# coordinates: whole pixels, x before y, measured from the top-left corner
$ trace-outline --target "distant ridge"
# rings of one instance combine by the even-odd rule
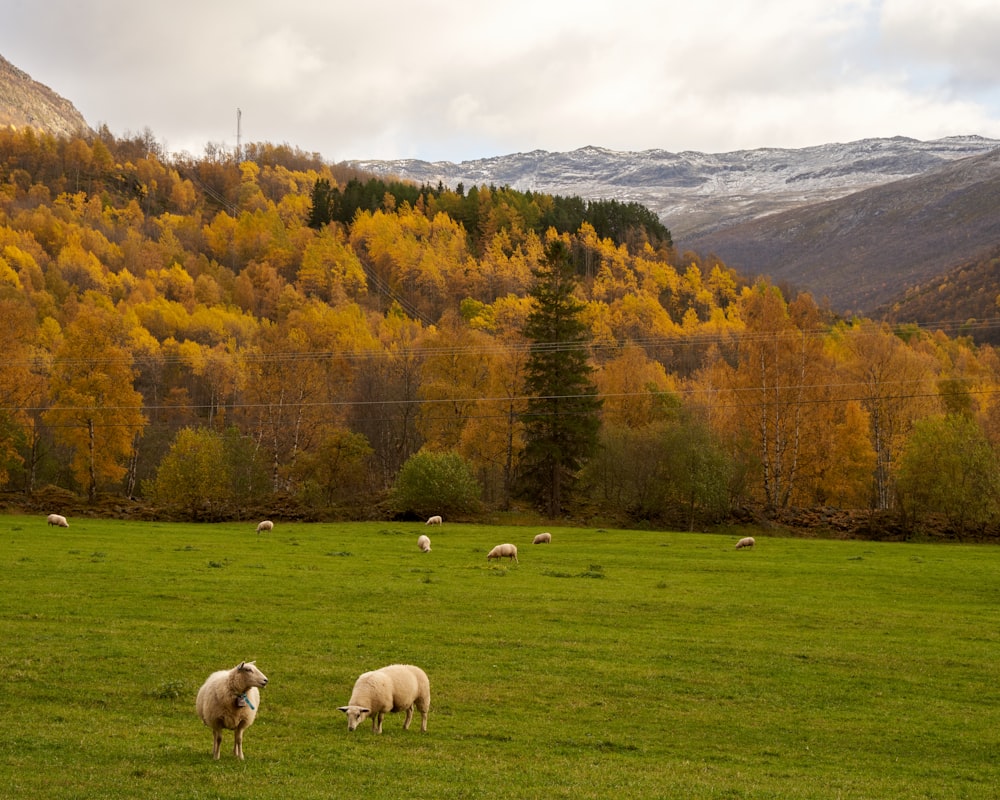
[[[0,56],[0,126],[31,127],[56,135],[93,134],[92,130],[84,118],[71,102],[62,97],[46,86],[34,80],[27,74]]]
[[[580,196],[585,199],[611,199],[640,202],[658,215],[682,247],[688,239],[773,213],[841,197],[854,192],[925,173],[954,160],[985,153],[1000,147],[1000,141],[974,136],[957,136],[926,142],[904,137],[869,139],[797,149],[764,148],[716,154],[688,151],[677,153],[660,150],[622,152],[592,146],[565,153],[554,153],[540,150],[455,163],[449,162],[356,160],[345,163],[357,169],[432,185],[506,185],[518,190]]]

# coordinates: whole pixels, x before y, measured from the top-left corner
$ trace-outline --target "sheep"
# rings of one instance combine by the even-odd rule
[[[269,520],[264,520],[258,524],[256,531],[258,534],[262,532],[272,531],[274,526],[273,522]]]
[[[57,514],[50,514],[47,518],[47,524],[50,526],[56,526],[65,528],[69,528],[68,522],[65,517]]]
[[[428,518],[426,525],[441,525],[443,521],[441,515],[435,515]]]
[[[519,563],[517,557],[517,549],[515,545],[508,543],[495,546],[488,554],[487,559],[488,561],[494,558],[499,560],[503,557],[508,557],[512,559],[512,561]]]
[[[245,729],[252,725],[260,705],[259,689],[267,685],[269,679],[256,667],[255,662],[244,661],[232,669],[213,672],[197,692],[196,705],[197,713],[205,725],[213,730],[213,759],[218,760],[220,756],[223,729],[234,730],[234,754],[240,761],[244,759],[242,742]]]
[[[752,537],[745,537],[736,542],[735,549],[751,548],[755,546],[755,539]]]
[[[428,676],[421,668],[411,665],[393,664],[377,670],[363,673],[355,682],[348,705],[338,708],[347,715],[348,731],[354,731],[367,717],[371,716],[373,732],[381,734],[384,714],[390,712],[406,711],[402,730],[408,730],[412,719],[414,706],[421,712],[421,732],[427,732],[427,721],[430,705],[430,689]]]
[[[533,544],[543,544],[551,543],[551,533],[545,532],[536,535],[533,540]]]
[[[417,541],[417,545],[421,552],[430,552],[431,548],[429,536],[423,535],[419,536]]]

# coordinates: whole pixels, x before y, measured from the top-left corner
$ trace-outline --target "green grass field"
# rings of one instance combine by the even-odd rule
[[[551,546],[529,544],[538,529],[447,524],[429,530],[417,523],[277,524],[273,533],[257,536],[254,524],[195,525],[72,519],[68,530],[48,528],[42,518],[0,515],[0,797],[7,798],[504,798],[989,798],[1000,793],[1000,551],[993,547],[758,538],[756,550],[734,551],[736,536],[554,528]],[[416,662],[431,676],[432,702],[428,733],[401,730],[402,715],[388,715],[380,737],[367,724],[350,735],[342,712],[357,674],[393,662]],[[269,676],[257,722],[245,736],[246,762],[236,761],[228,733],[220,762],[211,759],[211,734],[194,713],[194,697],[205,676],[250,658]],[[505,540],[519,545],[520,565],[486,563],[488,548]],[[415,538],[428,531],[433,551],[420,554]]]

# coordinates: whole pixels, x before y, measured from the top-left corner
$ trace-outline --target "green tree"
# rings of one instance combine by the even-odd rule
[[[591,377],[593,369],[588,360],[589,330],[582,316],[584,305],[574,294],[577,284],[566,243],[555,240],[547,246],[543,264],[532,272],[536,279],[530,292],[534,305],[525,325],[524,336],[531,343],[524,382],[528,400],[525,416],[525,447],[522,479],[527,493],[542,503],[550,517],[561,514],[567,491],[571,489],[583,465],[595,449],[600,423],[601,401]]]
[[[409,458],[400,471],[391,493],[391,502],[394,509],[401,513],[414,513],[421,517],[439,513],[445,516],[472,512],[478,507],[481,490],[470,464],[458,454],[450,452],[434,452],[422,450]]]
[[[298,460],[294,476],[299,487],[299,496],[308,504],[330,507],[338,500],[355,498],[364,493],[368,471],[367,467],[373,451],[367,440],[362,434],[354,433],[342,427],[328,425],[319,431],[316,444],[308,453],[304,453]]]
[[[1000,512],[997,499],[1000,494],[1000,460],[977,423],[964,414],[950,414],[946,416],[933,416],[917,421],[900,457],[897,478],[897,488],[914,513],[942,513],[961,536],[969,526],[981,527],[994,520]]]
[[[319,178],[315,181],[311,196],[311,208],[307,224],[311,229],[320,229],[332,221],[334,210],[334,194],[329,180],[325,178]]]
[[[225,445],[222,435],[210,429],[187,427],[178,432],[169,450],[160,463],[154,479],[145,486],[146,493],[158,504],[179,507],[194,519],[205,517],[215,517],[230,502],[232,481],[225,453]]]

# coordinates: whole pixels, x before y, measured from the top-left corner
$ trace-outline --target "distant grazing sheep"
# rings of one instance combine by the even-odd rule
[[[441,525],[443,521],[441,515],[436,515],[428,518],[426,525]]]
[[[745,537],[736,542],[735,549],[751,548],[755,546],[755,539],[752,537]]]
[[[421,535],[417,541],[417,545],[419,549],[423,552],[430,552],[431,546],[429,537],[425,535]]]
[[[430,701],[430,689],[428,677],[424,671],[417,666],[396,664],[362,674],[355,683],[348,705],[338,708],[347,715],[349,731],[354,731],[368,716],[372,718],[373,732],[381,734],[383,717],[386,712],[406,711],[403,730],[409,729],[415,707],[421,712],[421,731],[426,732]]]
[[[509,557],[513,561],[519,563],[517,557],[517,549],[515,545],[508,543],[495,546],[488,554],[487,559],[488,561],[495,558],[499,560],[503,557]]]
[[[212,673],[198,691],[196,702],[197,713],[206,726],[213,730],[213,758],[219,760],[223,729],[234,730],[234,755],[242,761],[244,757],[242,744],[244,731],[254,722],[260,703],[259,689],[268,683],[267,677],[251,662],[244,661],[234,668]]]
[[[551,533],[545,532],[536,535],[533,540],[533,544],[546,544],[551,543]]]
[[[47,518],[47,524],[50,526],[56,526],[66,528],[68,528],[68,522],[65,517],[57,514],[50,514]]]
[[[258,524],[256,531],[258,533],[272,531],[274,526],[273,522],[269,520],[264,520]]]

